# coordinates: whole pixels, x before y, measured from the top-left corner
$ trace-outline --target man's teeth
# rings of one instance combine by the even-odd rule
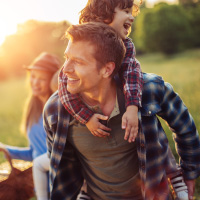
[[[73,81],[77,80],[78,79],[70,78],[68,76],[68,80]]]

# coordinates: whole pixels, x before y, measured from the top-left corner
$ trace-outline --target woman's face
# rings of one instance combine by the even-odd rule
[[[33,96],[36,96],[42,100],[44,99],[48,99],[51,93],[50,87],[50,83],[52,76],[52,74],[45,71],[37,70],[32,69],[30,72],[30,83],[32,91]]]

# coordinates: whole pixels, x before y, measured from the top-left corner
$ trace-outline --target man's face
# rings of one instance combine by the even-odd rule
[[[67,82],[67,90],[71,93],[73,94],[85,92],[92,93],[96,91],[99,86],[100,88],[100,83],[102,78],[101,74],[101,70],[97,69],[97,64],[96,60],[93,55],[93,54],[95,50],[94,46],[88,42],[84,41],[72,42],[70,40],[66,49],[65,54],[66,60],[63,67],[63,71],[66,75],[68,77]]]

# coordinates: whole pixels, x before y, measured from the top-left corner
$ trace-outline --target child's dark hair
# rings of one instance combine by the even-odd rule
[[[135,3],[134,5],[134,0],[88,0],[88,1],[84,9],[80,11],[79,23],[81,24],[87,22],[95,21],[96,22],[102,22],[108,24],[110,24],[113,20],[114,15],[115,11],[115,8],[118,7],[122,9],[131,8],[133,5],[133,15],[136,16],[139,12],[139,5],[138,7]]]

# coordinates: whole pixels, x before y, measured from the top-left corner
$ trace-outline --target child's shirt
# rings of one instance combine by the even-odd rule
[[[125,97],[126,107],[133,105],[140,107],[141,107],[142,92],[143,82],[143,77],[139,61],[135,58],[135,47],[130,38],[128,38],[124,40],[124,44],[126,48],[126,53],[120,69],[119,72],[119,76],[121,80],[123,83],[123,89]],[[86,124],[90,119],[93,116],[94,112],[89,109],[82,101],[79,95],[80,94],[72,94],[67,91],[67,77],[63,72],[63,68],[60,72],[59,77],[58,92],[61,102],[67,111],[76,119],[82,124]]]

